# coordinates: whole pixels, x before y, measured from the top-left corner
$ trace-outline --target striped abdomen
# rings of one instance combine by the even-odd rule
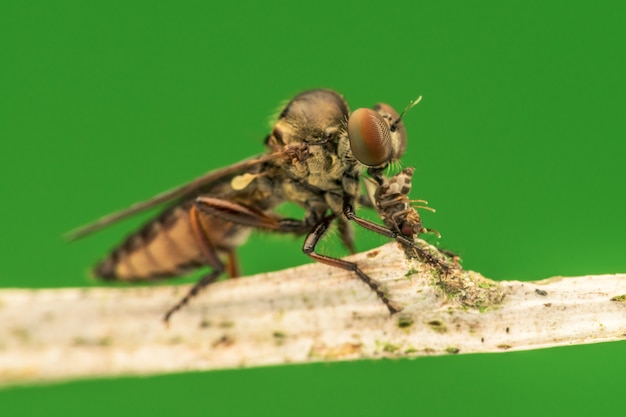
[[[108,280],[135,281],[161,279],[181,275],[192,271],[206,264],[191,227],[189,212],[192,202],[168,208],[159,216],[146,224],[143,228],[127,237],[123,243],[115,249],[94,268],[95,276]],[[232,250],[244,241],[249,233],[248,229],[239,227],[215,217],[202,216],[201,221],[204,230],[220,255]]]

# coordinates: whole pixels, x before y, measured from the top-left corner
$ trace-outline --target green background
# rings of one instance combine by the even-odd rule
[[[324,86],[342,92],[354,109],[383,101],[400,109],[420,94],[424,101],[405,117],[410,143],[403,165],[416,167],[413,197],[427,199],[438,213],[424,213],[426,225],[442,232],[441,245],[462,254],[465,266],[493,278],[531,280],[549,277],[626,272],[625,160],[626,116],[626,6],[621,2],[524,1],[520,2],[361,2],[319,1],[314,3],[178,2],[170,7],[152,2],[7,1],[0,6],[0,130],[2,287],[57,287],[99,285],[86,278],[86,269],[142,219],[133,219],[72,245],[62,242],[61,233],[209,171],[261,152],[270,117],[282,101],[305,89]],[[22,387],[0,390],[1,415],[166,415],[371,416],[400,415],[623,415],[626,342],[524,352],[266,368],[143,378],[85,381],[41,387]],[[255,236],[240,251],[245,273],[268,271],[308,262],[293,237]],[[363,250],[385,243],[383,238],[360,232],[358,246]]]

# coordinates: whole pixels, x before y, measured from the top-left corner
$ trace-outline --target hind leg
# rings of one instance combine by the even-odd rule
[[[190,222],[194,236],[207,265],[213,268],[211,272],[200,279],[177,304],[168,310],[163,321],[168,322],[172,315],[182,308],[204,288],[217,280],[220,275],[226,272],[232,277],[240,275],[234,249],[226,250],[220,247],[220,251],[226,251],[228,259],[226,264],[219,259],[216,243],[211,240],[209,227],[219,227],[219,224],[206,222],[206,216],[218,218],[239,226],[250,227],[284,233],[293,233],[300,234],[309,231],[310,226],[301,220],[274,217],[229,200],[212,197],[204,196],[198,198],[190,210]]]
[[[188,292],[179,302],[167,311],[164,317],[164,320],[167,324],[172,315],[183,307],[205,287],[214,282],[222,273],[226,271],[226,265],[220,260],[214,245],[205,231],[199,217],[201,215],[195,205],[190,208],[190,221],[192,230],[197,242],[206,262],[209,266],[213,267],[213,271],[201,278]],[[229,261],[229,269],[234,268]],[[238,269],[236,265],[234,269]]]

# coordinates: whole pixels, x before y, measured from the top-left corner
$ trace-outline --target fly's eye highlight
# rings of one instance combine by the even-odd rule
[[[354,111],[350,116],[348,122],[348,132],[351,150],[356,159],[366,166],[377,166],[389,161],[392,153],[391,136],[389,125],[379,113],[371,109],[361,108]]]

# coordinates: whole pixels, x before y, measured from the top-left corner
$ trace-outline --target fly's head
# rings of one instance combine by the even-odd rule
[[[380,184],[381,180],[380,173],[391,163],[397,160],[404,154],[407,144],[406,130],[402,118],[405,112],[414,106],[420,101],[421,97],[412,103],[400,114],[392,107],[383,103],[377,104],[373,109],[361,108],[351,113],[348,119],[347,130],[350,146],[354,158],[367,167],[369,171]]]

